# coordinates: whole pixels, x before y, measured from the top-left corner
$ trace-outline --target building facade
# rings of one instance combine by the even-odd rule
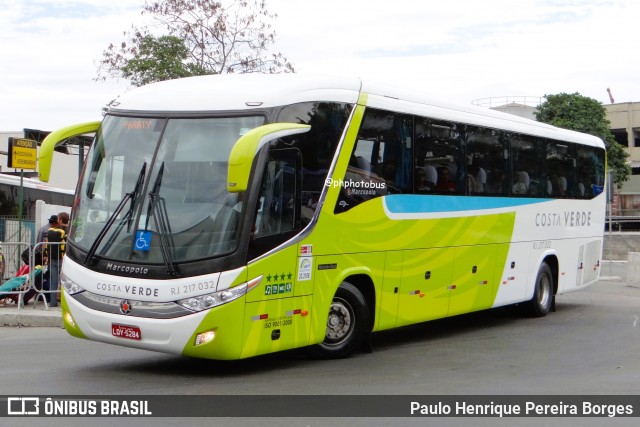
[[[627,182],[617,191],[618,195],[615,205],[619,215],[628,216],[640,216],[640,102],[627,102],[625,103],[617,103],[604,105],[608,118],[611,123],[610,127],[612,132],[618,143],[625,147],[630,155],[629,159],[632,167],[632,174]]]

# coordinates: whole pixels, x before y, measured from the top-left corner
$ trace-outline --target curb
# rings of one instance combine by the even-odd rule
[[[0,326],[19,327],[55,327],[62,328],[64,327],[60,310],[38,310],[31,307],[26,307],[18,311],[17,308],[0,309]]]
[[[601,276],[599,279],[599,281],[608,281],[621,282],[622,280],[623,279],[619,276]]]

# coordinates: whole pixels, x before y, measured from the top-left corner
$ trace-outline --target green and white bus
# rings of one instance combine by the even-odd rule
[[[110,105],[102,123],[78,125],[79,132],[98,131],[78,185],[66,255],[62,269],[64,324],[70,335],[113,344],[209,359],[237,359],[306,346],[316,357],[344,358],[360,348],[371,332],[507,305],[520,304],[536,317],[553,310],[556,295],[585,288],[599,279],[605,216],[605,147],[599,138],[472,106],[453,106],[424,97],[416,88],[400,90],[355,79],[316,78],[283,73],[279,75],[215,75],[160,82],[132,90]],[[72,126],[59,134],[73,134]]]

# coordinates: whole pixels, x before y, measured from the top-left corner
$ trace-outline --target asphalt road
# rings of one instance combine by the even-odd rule
[[[72,338],[63,330],[55,328],[0,328],[2,353],[5,364],[0,381],[0,395],[143,395],[154,394],[177,395],[319,394],[324,395],[376,394],[385,395],[548,395],[603,394],[640,395],[640,288],[626,286],[623,264],[603,267],[603,276],[622,276],[623,281],[602,281],[580,292],[557,297],[557,311],[539,320],[523,317],[508,309],[492,310],[375,334],[372,340],[373,353],[358,353],[349,359],[329,361],[308,360],[297,352],[289,352],[235,362],[197,360],[106,345]],[[409,418],[389,419],[355,418],[283,419],[233,418],[198,419],[181,420],[181,425],[295,425],[308,426],[343,425],[422,425],[517,425],[541,425],[541,419],[441,419]],[[7,425],[86,425],[81,419],[38,419],[26,420],[13,418]],[[570,425],[603,425],[604,419],[546,419],[543,424]],[[118,420],[123,425],[176,425],[176,420],[166,419]],[[636,425],[637,418],[606,420],[617,425]],[[112,425],[115,419],[91,419],[91,425]]]

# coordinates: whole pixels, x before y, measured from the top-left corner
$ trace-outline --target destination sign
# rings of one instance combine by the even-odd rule
[[[8,167],[18,169],[25,169],[36,170],[37,160],[37,142],[33,140],[21,138],[10,138],[8,140]]]

